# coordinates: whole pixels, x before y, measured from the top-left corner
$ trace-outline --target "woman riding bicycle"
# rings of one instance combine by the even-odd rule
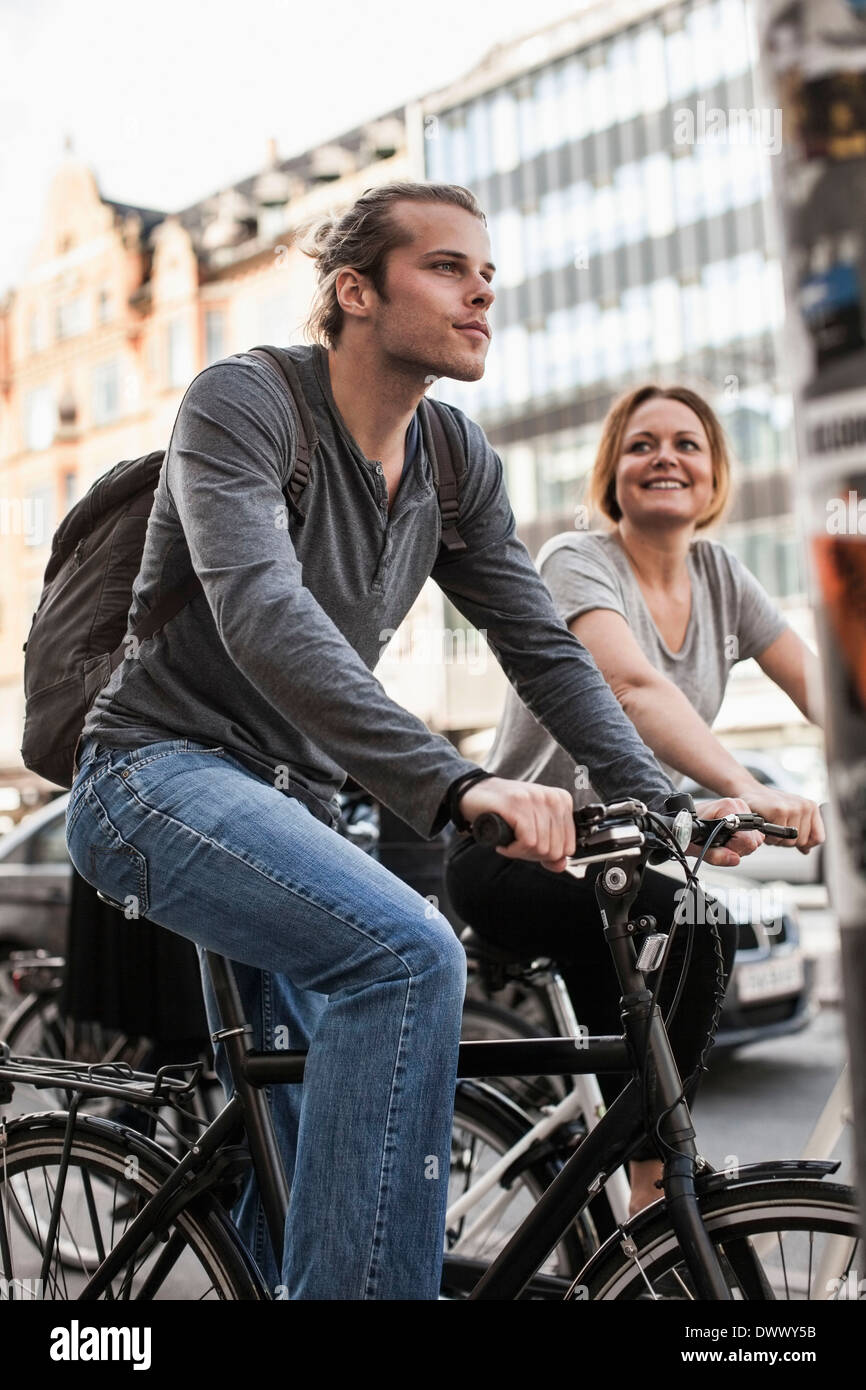
[[[671,775],[682,774],[722,796],[740,798],[769,821],[798,827],[797,847],[804,853],[824,839],[816,804],[759,784],[716,739],[710,727],[721,705],[732,665],[753,656],[807,717],[818,722],[813,703],[817,665],[810,651],[785,621],[757,581],[723,545],[696,535],[721,516],[729,495],[730,465],[722,427],[706,400],[689,388],[645,385],[622,397],[608,413],[590,482],[589,501],[613,525],[605,532],[576,531],[557,535],[543,546],[536,562],[563,619],[590,652],[639,733]],[[600,930],[591,873],[583,881],[514,859],[462,836],[455,839],[448,856],[447,888],[457,913],[491,941],[551,955],[560,963],[579,1019],[591,1034],[620,1033],[618,991],[609,949]],[[496,775],[566,788],[578,806],[599,800],[587,777],[510,688],[486,769]],[[716,999],[717,955],[712,933],[699,928],[695,934],[686,992],[669,1031],[689,1100],[693,1098]],[[649,869],[634,912],[649,913],[666,926],[677,910],[679,881]],[[631,1165],[633,1212],[655,1199],[661,1167],[649,1145]],[[669,1004],[680,972],[686,932],[679,931],[659,995],[663,1006]],[[718,911],[725,980],[729,975],[736,947],[736,926]],[[599,1078],[606,1101],[612,1100],[622,1083],[611,1076]],[[737,863],[737,856],[721,851],[715,862]]]

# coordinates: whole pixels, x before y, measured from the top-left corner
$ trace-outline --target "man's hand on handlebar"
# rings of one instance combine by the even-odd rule
[[[574,854],[576,846],[573,799],[566,790],[523,781],[514,781],[496,777],[472,783],[460,799],[459,808],[462,815],[471,822],[484,812],[496,812],[513,827],[516,838],[508,847],[497,847],[497,852],[506,857],[537,861],[553,872],[564,871],[568,857]]]
[[[754,852],[764,840],[764,835],[757,831],[741,831],[731,837],[724,846],[718,846],[710,850],[705,857],[705,862],[721,866],[734,867],[739,863],[741,858]],[[748,813],[751,808],[744,799],[732,798],[725,798],[715,801],[696,803],[696,812],[698,817],[706,819],[719,819],[733,813]],[[686,853],[696,853],[695,847],[691,845]]]

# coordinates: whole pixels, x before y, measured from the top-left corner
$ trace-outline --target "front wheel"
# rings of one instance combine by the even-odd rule
[[[860,1297],[857,1270],[862,1269],[859,1215],[852,1189],[813,1178],[735,1182],[699,1198],[702,1218],[719,1257],[735,1300],[834,1300]],[[697,1296],[663,1201],[653,1205],[601,1249],[580,1276],[569,1297],[596,1300],[694,1300]]]

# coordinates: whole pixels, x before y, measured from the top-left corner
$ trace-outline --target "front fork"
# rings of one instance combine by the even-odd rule
[[[663,1185],[672,1225],[700,1300],[731,1300],[731,1291],[702,1220],[695,1191],[695,1178],[698,1156],[689,1108],[682,1094],[682,1081],[659,1010],[652,1008],[652,995],[636,962],[635,938],[641,924],[630,920],[630,910],[640,890],[645,865],[623,859],[607,862],[595,881],[595,893],[622,991],[621,1006],[625,1035],[636,1069],[644,1058],[649,1115],[655,1133],[664,1146]]]

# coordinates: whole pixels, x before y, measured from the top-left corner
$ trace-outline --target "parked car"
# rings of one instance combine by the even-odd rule
[[[65,842],[65,816],[68,792],[59,796],[26,817],[0,840],[0,956],[6,956],[11,950],[45,948],[53,954],[62,954],[65,947],[72,869]]]
[[[701,870],[701,881],[707,893],[719,901],[739,926],[739,943],[716,1038],[716,1049],[730,1049],[805,1029],[817,1011],[814,961],[806,955],[801,942],[800,917],[792,890],[784,882],[764,882],[748,873],[705,864]],[[749,870],[771,847],[762,847],[745,862]],[[669,865],[661,865],[658,871],[679,873]]]

